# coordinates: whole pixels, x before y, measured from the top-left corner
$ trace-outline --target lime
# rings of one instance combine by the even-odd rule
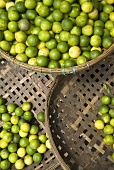
[[[99,56],[101,53],[99,50],[93,50],[91,51],[90,52],[90,59],[93,59]]]
[[[5,105],[0,105],[0,113],[2,113],[2,114],[6,112],[7,112],[7,106]]]
[[[29,142],[33,139],[37,139],[37,135],[30,135],[29,138]]]
[[[102,36],[104,33],[104,28],[99,26],[95,26],[94,29],[93,35],[94,34],[95,35]]]
[[[32,139],[30,142],[30,147],[33,149],[37,149],[40,145],[40,143],[38,139]]]
[[[11,129],[11,130],[15,135],[15,133],[19,133],[19,129],[20,130],[18,125],[16,124],[17,125],[13,125]]]
[[[74,34],[70,34],[69,38],[68,39],[68,45],[73,46],[77,46],[79,43],[79,36]]]
[[[19,19],[18,25],[19,29],[23,31],[25,31],[29,30],[30,26],[30,25],[29,21],[25,18],[20,20]]]
[[[114,119],[113,117],[110,121],[110,125],[114,127]]]
[[[33,161],[37,163],[40,163],[41,162],[43,158],[42,159],[42,154],[38,153],[35,153],[33,156]]]
[[[60,5],[63,0],[54,0],[53,3],[54,10],[55,9],[60,9]]]
[[[79,56],[78,57],[76,61],[77,65],[79,65],[83,64],[87,62],[87,58],[85,56],[81,55]]]
[[[110,97],[105,95],[106,96],[102,96],[101,100],[102,104],[109,105],[111,101],[111,98]]]
[[[102,46],[106,49],[110,48],[113,43],[113,41],[112,37],[104,37],[102,41]]]
[[[101,116],[101,120],[105,121],[103,122],[105,123],[109,123],[110,121],[110,115],[106,113]]]
[[[47,17],[48,16],[50,12],[50,8],[49,7],[45,5],[41,5],[38,9],[38,12],[39,16],[43,17]]]
[[[45,30],[49,31],[51,28],[52,24],[49,20],[45,19],[43,21],[42,19],[40,26],[41,30]]]
[[[44,112],[39,112],[37,115],[37,120],[41,122],[44,122],[45,120],[45,116]]]
[[[27,41],[28,45],[31,46],[37,46],[39,42],[39,39],[37,35],[32,34],[28,36]]]
[[[38,52],[37,47],[32,47],[30,46],[26,48],[25,53],[27,57],[32,58],[37,56]],[[26,58],[25,57],[25,59],[26,59]],[[24,61],[25,61],[25,60],[24,59]]]
[[[42,56],[48,57],[49,53],[49,49],[45,47],[46,48],[39,49],[38,54],[39,56],[44,55]]]
[[[19,156],[15,153],[10,153],[9,158],[8,156],[8,160],[12,163],[15,163],[17,161],[18,157]]]
[[[17,107],[15,110],[15,115],[20,116],[22,116],[24,113],[23,109],[21,107]]]
[[[53,11],[52,16],[55,21],[61,21],[63,18],[63,13],[58,9],[57,9]]]
[[[15,51],[17,54],[24,53],[25,49],[26,49],[26,45],[23,43],[18,43],[16,44],[15,45]]]
[[[103,6],[103,12],[108,13],[106,14],[111,14],[109,13],[113,12],[113,6],[110,4],[105,4],[107,5]]]
[[[6,132],[3,137],[4,141],[8,142],[7,143],[11,142],[13,137],[12,133],[8,132]]]
[[[54,23],[53,21],[52,30],[54,33],[60,33],[62,30],[62,26],[60,22],[55,21]]]
[[[61,23],[62,28],[64,31],[68,31],[72,30],[73,26],[74,25],[72,20],[68,18],[64,19],[63,19]]]
[[[11,117],[11,115],[7,113],[3,113],[5,114],[2,114],[2,120],[3,122],[7,122],[10,121]]]
[[[104,31],[103,38],[108,36],[109,38],[110,34],[110,33],[108,29],[104,29]]]
[[[44,18],[40,16],[37,16],[34,21],[35,26],[40,27],[42,20],[44,20]]]
[[[12,21],[8,22],[8,29],[12,32],[17,32],[18,30],[18,23],[15,21]]]
[[[33,117],[33,113],[31,111],[28,111],[24,112],[23,118],[28,121],[31,121]]]
[[[23,31],[17,31],[15,34],[15,40],[20,43],[25,43],[27,39],[27,34]]]
[[[104,138],[104,143],[107,145],[113,145],[114,143],[114,136],[110,135],[106,135]]]
[[[112,37],[114,37],[114,29],[113,27],[110,31],[111,38]]]
[[[5,148],[9,145],[8,144],[4,139],[1,139],[0,142],[0,148],[4,149]]]
[[[70,47],[69,52],[69,56],[72,58],[77,58],[81,53],[81,49],[77,46],[72,46],[74,47]]]
[[[89,25],[87,25],[83,27],[82,30],[82,34],[86,35],[87,36],[91,36],[93,33],[93,26]]]
[[[43,67],[47,67],[47,66],[49,62],[48,58],[42,55],[43,56],[38,56],[36,59],[37,65]]]
[[[114,108],[110,108],[109,110],[109,114],[113,119],[114,117]]]
[[[19,21],[20,17],[19,13],[15,10],[9,10],[8,13],[8,19],[11,21]]]
[[[66,1],[62,1],[60,4],[60,11],[63,13],[69,13],[71,10],[71,6],[70,2]]]
[[[2,159],[7,159],[9,156],[9,151],[6,149],[2,149],[4,150],[1,150],[0,154]]]
[[[52,68],[51,69],[55,68],[59,68],[60,66],[59,62],[54,60],[51,60],[48,65],[48,68]]]
[[[31,127],[29,133],[33,135],[38,133],[39,129],[37,125],[31,125]]]
[[[17,155],[22,158],[24,157],[26,153],[26,149],[22,147],[20,147],[17,151]]]
[[[58,42],[58,45],[57,45],[57,50],[56,49],[53,49],[50,51],[51,54],[49,54],[50,55],[50,57],[52,60],[59,60],[61,57],[60,51],[61,53],[67,53],[69,48],[68,44],[65,42],[64,41]],[[59,50],[59,52],[57,50]],[[52,51],[53,51],[53,52]],[[57,54],[58,53],[58,54]],[[55,55],[55,56],[54,55]],[[56,56],[57,55],[57,56]]]
[[[105,24],[105,28],[110,31],[114,28],[114,22],[110,20],[108,20]]]
[[[8,151],[12,153],[17,151],[17,144],[15,143],[10,143],[8,146]]]
[[[103,12],[101,12],[100,15],[100,17],[99,17],[102,22],[103,20],[104,24],[108,19],[109,17],[107,13]]]
[[[19,118],[18,116],[14,115],[11,117],[11,123],[14,124],[18,124]]]
[[[85,51],[83,52],[82,53],[83,57],[84,55],[88,60],[92,59],[90,57],[90,52],[86,51]]]
[[[13,134],[13,142],[15,143],[19,143],[20,139],[20,138],[19,134]]]
[[[30,131],[30,124],[28,123],[23,123],[22,125],[21,123],[20,129],[22,132],[27,133]]]
[[[16,10],[20,13],[25,13],[26,10],[25,3],[21,1],[20,1],[15,4]]]
[[[0,138],[3,138],[4,135],[7,131],[3,129],[0,133]]]
[[[25,111],[29,111],[30,110],[32,106],[30,102],[23,102],[22,107],[23,110]]]
[[[52,148],[49,140],[47,140],[46,143],[45,143],[47,148],[50,149]]]
[[[67,68],[72,67],[76,65],[75,61],[73,59],[69,58],[70,59],[66,59],[64,62],[64,67]]]
[[[36,27],[35,27],[31,30],[31,34],[33,34],[38,35],[41,30],[42,29],[38,26]]]
[[[24,53],[19,53],[21,54],[17,54],[16,57],[16,58],[18,61],[26,63],[28,60],[28,58],[26,54]]]
[[[26,148],[26,151],[28,155],[34,155],[36,153],[36,149],[32,149],[29,144]]]
[[[34,20],[36,18],[37,14],[38,13],[34,10],[32,10],[28,9],[26,12],[26,18],[29,20]]]
[[[75,35],[80,36],[82,31],[81,32],[81,28],[77,26],[74,26],[70,32],[72,34],[77,34]]]
[[[34,9],[37,5],[37,4],[36,0],[25,0],[25,4],[24,2],[26,8],[29,9]]]
[[[5,122],[3,125],[3,129],[6,130],[10,130],[12,126],[11,122]]]
[[[41,144],[37,149],[38,152],[42,154],[46,152],[47,148],[46,148],[45,144]]]
[[[28,64],[32,66],[37,66],[36,58],[31,58],[28,60]]]
[[[33,159],[32,156],[28,155],[27,154],[24,158],[24,163],[27,165],[31,165],[33,163]]]
[[[101,120],[96,120],[94,124],[96,128],[100,130],[104,129],[104,122]]]
[[[43,4],[47,6],[52,6],[53,4],[53,0],[43,0]]]
[[[90,44],[94,47],[98,47],[101,46],[101,37],[97,35],[92,35],[94,36],[91,36],[90,40]]]
[[[45,30],[43,30],[39,32],[39,39],[44,42],[46,42],[50,40],[51,36],[49,32]]]
[[[114,22],[114,12],[111,12],[109,16],[109,19]]]
[[[80,15],[76,18],[76,22],[77,26],[81,27],[85,27],[83,26],[87,25],[88,18],[86,16]]]
[[[44,134],[40,134],[38,137],[38,138],[41,143],[45,143],[47,139],[46,135]]]
[[[68,41],[69,37],[70,37],[70,33],[67,31],[61,31],[60,36],[59,37],[60,41]]]
[[[22,137],[19,142],[19,143],[21,147],[27,147],[29,143],[29,139],[26,137]]]
[[[88,12],[88,17],[93,20],[97,20],[98,18],[98,13],[99,15],[98,11],[99,12],[97,8],[94,8],[89,14]]]
[[[25,165],[23,160],[22,159],[18,159],[15,163],[15,168],[19,170],[23,169]]]
[[[88,46],[90,42],[90,38],[86,35],[81,35],[80,38],[80,46],[83,47]]]
[[[7,108],[8,112],[12,113],[13,112],[15,111],[16,107],[16,105],[12,103],[11,103],[7,105]]]
[[[113,126],[111,125],[107,125],[103,128],[105,129],[103,130],[106,135],[108,135],[113,134],[114,130]]]
[[[11,165],[9,161],[7,159],[0,162],[2,163],[0,165],[1,169],[5,170],[10,168],[10,164]]]
[[[99,108],[99,112],[102,114],[107,113],[109,111],[109,107],[106,105],[101,105]]]

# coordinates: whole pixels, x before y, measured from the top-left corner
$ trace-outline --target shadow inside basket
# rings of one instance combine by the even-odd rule
[[[51,93],[49,102],[48,111],[49,121],[51,134],[56,147],[60,155],[59,155],[58,159],[62,158],[67,165],[69,166],[71,170],[114,170],[114,161],[111,157],[113,150],[112,146],[108,146],[104,144],[103,140],[104,136],[103,130],[97,130],[94,126],[95,120],[100,119],[99,107],[101,106],[101,96],[106,95],[114,96],[114,57],[112,56],[103,61],[100,63],[95,65],[91,70],[87,70],[84,72],[78,73],[75,75],[61,76],[56,79],[55,85]],[[108,94],[103,85],[104,82],[110,89],[110,94]]]

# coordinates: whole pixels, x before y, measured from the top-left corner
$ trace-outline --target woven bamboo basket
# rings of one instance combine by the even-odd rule
[[[11,65],[5,61],[1,61],[0,64],[0,96],[2,96],[7,99],[7,103],[11,103],[13,102],[20,106],[23,103],[21,102],[27,101],[31,102],[33,105],[32,111],[34,115],[35,118],[36,116],[36,114],[41,111],[45,111],[45,109],[46,97],[48,93],[50,88],[52,87],[52,83],[54,79],[55,78],[51,76],[53,75],[48,75],[44,74],[44,75],[39,73],[39,74],[33,72],[29,72],[25,70],[23,70],[19,68],[18,69],[11,64]],[[55,157],[52,150],[46,150],[48,151],[44,154],[42,162],[40,164],[36,163],[34,163],[31,165],[23,169],[28,170],[52,170],[57,169],[55,168],[59,166],[58,160]],[[46,133],[46,131],[45,124],[39,122],[40,133]],[[14,166],[12,166],[11,170],[15,170]],[[34,117],[34,122],[38,123]],[[2,122],[0,122],[0,125],[2,125]]]
[[[0,50],[0,55],[7,60],[14,64],[18,67],[19,67],[30,70],[37,72],[43,73],[47,73],[52,74],[52,73],[61,74],[73,74],[71,73],[75,74],[75,73],[80,71],[85,70],[97,63],[101,60],[107,57],[112,52],[114,48],[114,44],[108,49],[103,49],[103,51],[101,55],[100,55],[96,58],[87,62],[84,64],[77,66],[66,68],[58,68],[52,69],[43,67],[35,66],[31,66],[26,63],[23,63],[18,61],[12,56],[11,56],[7,53],[2,50]]]
[[[97,130],[94,126],[95,120],[100,119],[99,107],[101,106],[101,97],[104,95],[108,95],[103,82],[110,90],[110,96],[114,96],[114,54],[109,56],[104,60],[96,65],[93,66],[91,70],[83,71],[74,75],[68,75],[64,76],[62,75],[56,78],[54,85],[49,94],[47,102],[46,115],[46,125],[48,133],[50,137],[51,144],[54,152],[61,165],[64,170],[114,170],[114,161],[111,156],[114,151],[112,146],[108,146],[104,144],[103,139],[105,135],[102,130]]]

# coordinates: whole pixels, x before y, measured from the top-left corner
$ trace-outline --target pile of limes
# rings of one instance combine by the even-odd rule
[[[40,163],[41,162],[43,158],[43,154],[48,150],[46,149],[51,149],[51,146],[48,139],[47,134],[43,134],[40,130],[38,123],[34,123],[34,116],[31,110],[31,103],[29,102],[23,102],[22,106],[21,107],[16,105],[17,104],[11,103],[6,105],[4,100],[1,96],[0,98],[0,116],[3,123],[1,128],[0,137],[0,169],[4,170],[8,169],[14,164],[16,169],[22,169],[26,166],[27,166],[31,165],[34,161],[36,163]],[[42,123],[44,120],[44,113],[40,111],[37,115],[37,119],[41,121]]]
[[[71,67],[76,65],[80,65],[99,56],[102,52],[102,48],[109,49],[113,43],[114,31],[114,0],[100,0],[102,1],[94,0],[35,0],[0,0],[0,48],[5,51],[10,53],[15,58],[20,62],[28,63],[29,65],[53,68],[65,67],[66,68]]]
[[[99,108],[99,112],[101,115],[101,119],[95,121],[95,127],[100,130],[104,130],[103,131],[105,135],[104,139],[104,143],[107,145],[112,145],[114,149],[114,96],[112,97],[105,95],[103,96],[102,96],[101,100],[102,104]],[[112,157],[114,160],[114,154],[113,152]]]

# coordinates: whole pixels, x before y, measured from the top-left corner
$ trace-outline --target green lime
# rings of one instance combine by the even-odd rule
[[[61,57],[61,53],[60,55],[61,52],[63,54],[68,52],[69,47],[67,43],[68,42],[60,41],[59,43],[58,41],[57,48],[59,51],[58,55],[56,49],[55,52],[51,54],[50,58],[53,60],[57,59],[58,61]],[[54,57],[54,55],[57,55],[59,57]],[[55,50],[53,49],[52,49],[53,51]],[[53,54],[53,58],[52,56]]]
[[[113,41],[112,37],[104,37],[102,41],[102,46],[106,49],[110,48],[113,43]]]
[[[43,158],[42,159],[42,154],[38,153],[35,153],[33,156],[33,161],[37,163],[40,163],[41,162]]]
[[[33,113],[31,111],[28,111],[24,112],[23,118],[28,121],[31,121],[33,117]]]
[[[16,152],[18,147],[17,148],[17,144],[15,143],[10,143],[8,146],[8,151],[12,153]]]
[[[38,137],[38,138],[41,143],[45,143],[47,139],[46,135],[44,134],[40,134]]]
[[[5,103],[5,99],[2,97],[0,97],[0,105],[4,105]],[[0,31],[0,33],[1,33],[1,32]]]
[[[54,60],[51,60],[48,65],[48,68],[52,69],[55,68],[59,68],[60,66],[59,62]]]
[[[114,106],[114,97],[112,97],[111,100],[111,105]]]
[[[105,129],[103,130],[106,135],[108,135],[113,134],[114,130],[113,126],[111,125],[107,125],[103,128]]]
[[[106,96],[102,96],[101,100],[102,104],[109,105],[111,101],[111,98],[110,97],[105,95]]]
[[[109,111],[109,107],[106,105],[101,105],[99,108],[99,112],[102,114],[107,113]]]
[[[30,147],[33,149],[37,149],[40,145],[40,143],[38,139],[32,139],[30,142]]]
[[[37,65],[43,67],[47,67],[48,63],[49,63],[49,59],[46,57],[42,55],[43,56],[38,56],[36,59]]]
[[[32,149],[29,144],[26,148],[26,151],[28,155],[34,155],[36,153],[36,149]]]
[[[3,125],[3,129],[6,130],[10,130],[12,126],[11,122],[5,122]]]
[[[11,115],[7,113],[3,113],[5,114],[2,114],[2,120],[3,122],[7,122],[10,121],[11,117]]]
[[[93,50],[91,51],[90,52],[90,59],[93,59],[99,56],[101,53],[99,50]]]
[[[43,112],[39,112],[37,115],[37,120],[41,122],[44,122],[45,120],[45,113]]]
[[[0,155],[2,159],[7,159],[9,155],[9,151],[7,149],[3,149],[2,151],[1,149]]]
[[[20,116],[22,116],[24,113],[23,109],[21,107],[17,107],[15,110],[15,115]]]
[[[39,129],[37,125],[31,125],[31,127],[29,133],[33,135],[37,134],[39,130]]]
[[[11,164],[7,159],[0,162],[2,163],[0,165],[1,169],[5,170],[10,168]]]
[[[12,103],[11,103],[7,105],[7,108],[8,112],[12,113],[13,112],[15,111],[16,107],[16,105]]]
[[[103,122],[105,123],[109,123],[110,121],[110,115],[106,113],[101,116],[101,120],[105,121]]]
[[[44,18],[48,16],[50,12],[50,8],[49,7],[45,5],[41,5],[38,9],[38,12],[39,16],[44,17]]]
[[[13,134],[13,140],[11,140],[15,143],[19,143],[20,139],[20,138],[19,134],[15,134],[17,133]]]
[[[5,105],[0,105],[0,113],[2,113],[2,114],[7,112],[7,106]]]
[[[29,143],[29,139],[26,137],[22,137],[19,142],[19,143],[21,147],[27,147]]]
[[[73,27],[73,25],[74,25],[72,20],[68,18],[64,19],[63,19],[61,23],[62,27],[63,30],[66,31],[71,31]]]
[[[13,134],[18,133],[19,133],[19,129],[20,131],[19,126],[20,125],[15,124],[17,125],[14,124],[11,129],[12,133],[15,133]]]
[[[76,65],[75,61],[73,59],[69,58],[70,59],[66,59],[64,62],[64,67],[67,68],[72,67]]]
[[[104,143],[107,145],[113,145],[114,143],[114,136],[110,135],[106,135],[104,138]]]
[[[29,111],[30,110],[32,106],[30,102],[23,102],[22,107],[23,110],[25,111]]]
[[[19,156],[15,153],[10,153],[9,158],[8,156],[8,160],[12,163],[15,163],[17,161],[18,157]]]

